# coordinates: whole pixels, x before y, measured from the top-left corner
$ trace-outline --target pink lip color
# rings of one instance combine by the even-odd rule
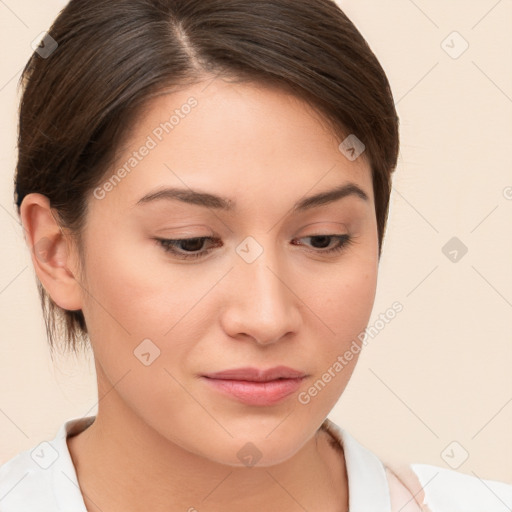
[[[259,382],[238,380],[216,379],[205,378],[205,380],[216,389],[237,399],[249,405],[253,405],[266,406],[275,404],[296,391],[302,382],[302,378],[276,380],[265,382]]]
[[[231,396],[249,405],[269,406],[277,403],[298,390],[303,379],[306,375],[302,372],[282,366],[278,366],[264,371],[252,368],[241,368],[204,375],[205,381],[221,392]]]

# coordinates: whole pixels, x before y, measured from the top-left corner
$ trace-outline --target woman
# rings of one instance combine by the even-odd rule
[[[512,486],[419,464],[397,474],[340,427],[325,419],[349,382],[362,345],[354,341],[368,323],[374,300],[393,173],[399,148],[398,120],[386,75],[358,30],[330,0],[211,0],[72,0],[59,16],[24,71],[15,198],[37,275],[51,347],[61,335],[74,351],[90,344],[95,358],[99,399],[97,416],[66,421],[53,441],[21,454],[0,468],[1,511],[272,510],[372,511],[471,510],[502,511],[512,506]]]

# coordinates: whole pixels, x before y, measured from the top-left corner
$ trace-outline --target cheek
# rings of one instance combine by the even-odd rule
[[[166,262],[158,247],[149,240],[142,241],[125,240],[122,235],[105,233],[102,237],[89,241],[92,247],[86,258],[87,278],[86,286],[87,290],[84,300],[91,325],[101,324],[103,330],[117,331],[123,336],[135,339],[149,337],[160,337],[171,329],[178,319],[185,314],[205,291],[208,283],[203,280],[194,277],[190,271],[184,271],[184,267]]]
[[[346,385],[354,369],[362,348],[362,336],[368,324],[373,307],[377,283],[378,260],[360,258],[355,255],[352,259],[347,259],[335,269],[331,269],[329,275],[315,280],[314,292],[309,293],[306,304],[316,314],[311,316],[311,322],[316,323],[316,328],[310,327],[310,332],[316,332],[315,349],[311,356],[315,378],[308,384],[315,385],[310,394],[306,388],[306,395],[301,403],[313,409],[327,413],[336,402]]]
[[[148,423],[168,431],[170,439],[172,432],[172,422],[167,424],[168,412],[180,410],[186,418],[200,416],[201,410],[181,386],[192,338],[201,338],[203,327],[199,322],[191,323],[193,305],[210,289],[212,280],[193,279],[177,265],[166,265],[165,259],[159,257],[157,249],[147,246],[126,250],[131,244],[114,237],[105,236],[102,240],[98,238],[92,242],[99,250],[91,249],[86,260],[87,276],[87,291],[84,309],[95,357],[98,363],[99,382],[108,383],[105,393],[114,383],[124,402],[139,413]]]
[[[372,260],[365,260],[354,255],[351,259],[342,260],[340,264],[329,268],[323,276],[316,276],[313,281],[314,285],[308,296],[308,305],[317,316],[330,335],[326,337],[336,346],[347,341],[351,337],[360,333],[366,327],[370,317],[374,302],[377,283],[377,262]]]
[[[110,382],[114,383],[129,371],[126,384],[128,391],[126,401],[137,400],[145,393],[150,393],[153,397],[151,404],[158,403],[157,395],[161,403],[172,405],[188,397],[180,395],[179,387],[170,374],[181,381],[183,373],[187,371],[190,352],[194,350],[195,341],[206,337],[211,326],[210,318],[206,318],[200,301],[209,291],[225,270],[221,268],[203,270],[198,266],[173,264],[160,254],[159,248],[151,243],[134,243],[112,233],[90,241],[91,248],[86,259],[87,278],[85,285],[87,289],[84,299],[84,313],[95,355]],[[170,395],[169,390],[178,387]],[[146,400],[142,397],[142,407]],[[216,310],[212,307],[212,315]]]

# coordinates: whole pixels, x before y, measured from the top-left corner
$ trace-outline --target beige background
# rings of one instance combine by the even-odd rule
[[[366,346],[350,384],[330,417],[384,459],[430,463],[446,467],[460,460],[467,450],[469,457],[457,470],[512,483],[512,321],[512,143],[512,1],[352,0],[339,3],[370,43],[390,78],[401,120],[402,143],[399,167],[395,175],[388,230],[380,267],[380,283],[370,325],[398,299],[405,308]],[[96,391],[92,360],[61,358],[53,364],[50,359],[35,284],[34,273],[13,208],[12,179],[15,164],[17,85],[19,74],[31,52],[30,42],[49,26],[65,1],[5,0],[0,2],[0,112],[1,177],[0,192],[0,220],[2,236],[0,263],[0,462],[53,436],[63,420],[96,413]],[[452,237],[459,237],[469,251],[455,264],[441,250]],[[464,42],[451,32],[458,31],[470,47],[455,59]]]

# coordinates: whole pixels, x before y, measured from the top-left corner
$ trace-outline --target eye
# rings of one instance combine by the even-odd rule
[[[313,235],[299,239],[300,240],[310,239],[313,245],[317,249],[319,245],[320,250],[313,251],[322,255],[335,253],[341,251],[347,247],[352,241],[352,237],[347,234],[340,235],[332,234],[326,235]],[[327,249],[324,247],[329,247],[333,239],[338,241],[335,245]]]
[[[155,239],[162,247],[164,251],[172,254],[181,259],[193,259],[205,256],[214,248],[212,247],[205,250],[201,250],[205,241],[221,241],[212,237],[194,237],[196,238],[172,239]],[[178,249],[182,245],[183,252]]]

